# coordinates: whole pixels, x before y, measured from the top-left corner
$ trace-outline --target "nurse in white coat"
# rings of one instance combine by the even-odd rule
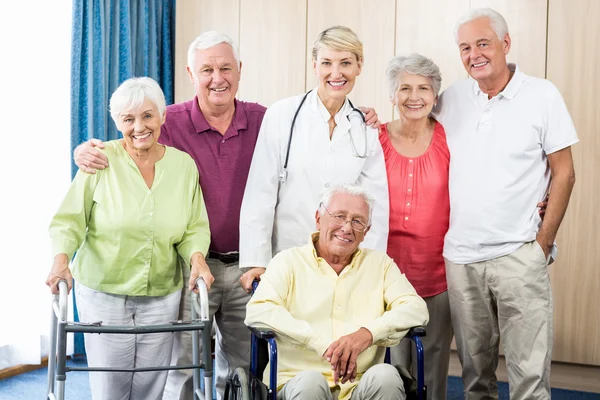
[[[372,220],[372,226],[361,247],[387,251],[389,205],[387,180],[384,158],[377,130],[366,125],[363,114],[353,106],[347,96],[353,88],[363,63],[363,46],[354,32],[345,27],[335,26],[320,33],[312,49],[313,67],[319,81],[318,87],[307,93],[278,101],[267,110],[263,120],[254,153],[242,203],[240,221],[240,268],[250,268],[240,279],[242,286],[249,291],[253,280],[261,275],[272,257],[282,250],[307,243],[311,233],[315,231],[314,216],[322,191],[328,187],[344,183],[355,183],[364,187],[376,200]]]

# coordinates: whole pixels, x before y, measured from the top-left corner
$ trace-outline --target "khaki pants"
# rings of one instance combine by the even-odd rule
[[[397,370],[392,366],[388,364],[377,364],[368,369],[361,378],[351,397],[352,400],[405,400],[405,394],[402,380]],[[277,394],[277,400],[338,400],[339,390],[331,389],[323,375],[316,371],[302,371],[283,386]]]
[[[421,338],[424,350],[425,383],[427,387],[427,400],[445,400],[447,396],[447,384],[451,344],[453,335],[448,294],[446,291],[435,296],[424,298],[428,308],[430,320],[426,328],[426,336]],[[405,367],[416,377],[417,362],[415,346],[410,339],[405,338],[397,346],[390,348],[391,361],[392,365]]]
[[[498,399],[495,371],[498,363],[498,344],[501,335],[507,366],[511,400],[528,399],[550,399],[550,365],[553,340],[553,308],[551,291],[547,268],[547,261],[539,244],[534,241],[523,245],[514,253],[487,261],[464,265],[454,264],[446,260],[447,277],[452,318],[459,358],[463,368],[462,374],[466,399]]]
[[[209,316],[214,322],[216,326],[216,337],[215,360],[216,377],[215,382],[218,399],[222,399],[227,377],[238,367],[243,367],[248,373],[250,358],[250,332],[244,323],[246,312],[246,305],[250,298],[250,294],[246,293],[238,282],[243,272],[236,263],[232,264],[225,264],[218,260],[208,258],[206,260],[215,280],[208,294],[209,300]],[[169,372],[163,400],[194,400],[193,391],[192,370],[173,370]],[[173,348],[172,365],[187,365],[192,364],[191,332],[181,332],[176,334]],[[183,268],[184,289],[182,295],[179,319],[187,320],[191,319],[190,294],[188,287],[189,268]]]

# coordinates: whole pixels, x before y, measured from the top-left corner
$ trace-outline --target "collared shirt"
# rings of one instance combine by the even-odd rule
[[[366,127],[357,112],[353,112],[347,99],[335,118],[336,126],[330,139],[328,122],[330,115],[318,96],[316,88],[308,94],[305,102],[298,113],[290,146],[287,180],[282,183],[279,178],[284,166],[292,121],[304,95],[284,99],[271,106],[266,112],[254,154],[242,205],[240,221],[240,267],[257,266],[266,266],[274,254],[303,243],[303,239],[315,229],[315,212],[318,208],[321,195],[326,188],[344,183],[356,183],[366,188],[376,201],[372,218],[372,226],[363,243],[364,247],[386,251],[389,216],[387,179],[383,154],[376,129]]]
[[[263,117],[266,109],[258,104],[235,100],[235,112],[231,124],[223,136],[210,125],[199,108],[197,96],[194,100],[169,106],[167,110],[166,121],[162,128],[159,142],[176,148],[189,154],[195,161],[199,172],[201,188],[203,192],[211,228],[211,250],[222,253],[239,250],[239,228],[240,208],[254,149]]]
[[[541,222],[536,204],[545,198],[551,178],[547,155],[558,151],[578,142],[574,126],[564,101],[558,90],[550,81],[525,75],[513,64],[508,65],[515,73],[504,90],[491,99],[480,89],[478,83],[471,78],[453,85],[440,96],[436,117],[445,128],[451,156],[449,182],[451,211],[449,231],[445,238],[444,257],[457,264],[480,262],[512,253],[524,243],[534,240]]]
[[[383,252],[366,249],[358,249],[353,256],[350,264],[343,269],[339,276],[325,260],[317,255],[314,244],[319,237],[318,232],[313,234],[309,244],[283,251],[274,257],[263,275],[257,290],[248,303],[245,323],[249,326],[272,330],[278,335],[278,386],[280,387],[300,372],[310,370],[322,372],[331,387],[335,387],[331,366],[322,356],[332,342],[363,327],[369,330],[373,337],[373,345],[360,354],[357,360],[357,380],[340,385],[340,400],[348,399],[364,373],[370,367],[384,361],[385,347],[396,345],[411,327],[426,325],[428,321],[428,312],[425,302],[416,293],[413,287],[391,259]]]
[[[106,293],[135,296],[164,296],[182,288],[181,268],[177,268],[177,252],[189,264],[192,255],[196,252],[207,253],[210,235],[207,215],[198,181],[198,173],[192,159],[186,154],[174,148],[166,147],[164,157],[156,163],[154,180],[149,190],[136,164],[123,147],[120,140],[105,142],[104,154],[110,159],[110,167],[90,175],[79,171],[50,225],[53,257],[64,252],[70,260],[77,251],[71,267],[74,278],[85,286]]]
[[[435,296],[447,290],[445,267],[443,256],[444,237],[448,230],[450,210],[448,187],[448,174],[450,157],[443,126],[436,122],[430,145],[424,153],[416,157],[406,157],[396,151],[388,135],[387,125],[381,125],[379,138],[383,148],[388,178],[390,198],[390,222],[387,254],[393,259],[415,288],[418,294],[423,297]]]

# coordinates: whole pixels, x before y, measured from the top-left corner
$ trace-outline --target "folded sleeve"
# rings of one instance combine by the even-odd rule
[[[181,240],[176,246],[178,252],[189,266],[192,255],[197,252],[202,253],[206,258],[210,243],[210,234],[209,221],[202,192],[199,185],[198,172],[195,164],[190,157],[187,178],[190,182],[189,186],[192,193],[189,216],[186,228]]]
[[[425,326],[429,320],[428,310],[425,302],[417,293],[404,274],[402,274],[396,264],[390,259],[386,268],[384,278],[384,297],[385,311],[380,317],[365,325],[365,327],[372,333],[374,345],[387,347],[397,345],[406,334],[410,328],[418,326]]]
[[[268,109],[263,119],[253,155],[240,212],[240,268],[257,266],[266,267],[272,257],[272,238],[274,222],[275,209],[277,201],[279,186],[279,175],[281,168],[279,145],[280,141],[279,122],[281,118],[279,107]]]
[[[52,219],[50,224],[49,231],[51,242],[53,259],[58,254],[66,254],[70,261],[83,242],[87,233],[87,229],[94,203],[93,198],[94,192],[99,182],[104,174],[104,170],[99,170],[94,174],[88,174],[79,170],[72,182],[70,187],[58,210]]]
[[[375,203],[372,214],[371,227],[364,240],[362,247],[387,252],[387,247],[389,224],[389,200],[387,176],[383,151],[376,132],[372,135],[373,140],[371,153],[365,164],[358,183],[375,199]]]
[[[261,276],[261,280],[257,290],[247,305],[245,324],[252,327],[272,330],[280,337],[292,344],[313,349],[320,357],[330,345],[329,341],[316,335],[310,324],[306,321],[295,318],[286,307],[286,298],[294,293],[292,260],[284,252],[276,256],[270,263],[265,273]]]

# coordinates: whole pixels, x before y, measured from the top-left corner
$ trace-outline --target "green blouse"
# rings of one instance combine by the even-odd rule
[[[164,157],[155,164],[155,175],[152,187],[148,188],[136,164],[123,147],[119,139],[105,143],[103,152],[110,160],[109,168],[89,174],[79,171],[50,225],[53,256],[64,252],[71,260],[76,251],[71,270],[75,280],[90,288],[107,293],[135,296],[165,296],[181,288],[183,283],[181,270],[178,266],[178,253],[189,266],[192,253],[199,252],[206,256],[210,241],[209,223],[199,181],[197,166],[188,154],[167,146]]]

